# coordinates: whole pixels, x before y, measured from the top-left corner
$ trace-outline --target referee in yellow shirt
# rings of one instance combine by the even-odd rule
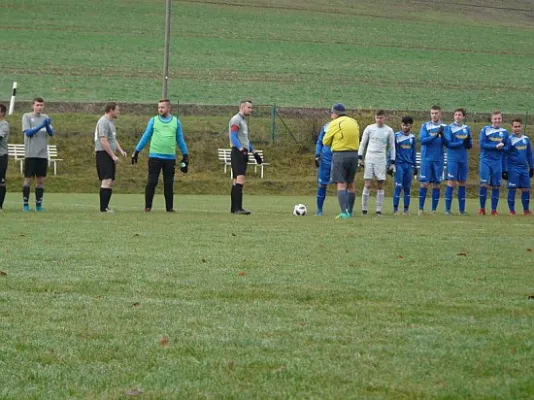
[[[323,145],[330,146],[333,153],[332,168],[332,181],[337,185],[337,194],[341,212],[335,219],[346,219],[351,217],[355,201],[355,192],[354,179],[358,165],[359,133],[359,126],[356,120],[347,116],[345,107],[341,102],[333,105],[331,112],[332,121],[329,125],[328,129],[323,138]]]

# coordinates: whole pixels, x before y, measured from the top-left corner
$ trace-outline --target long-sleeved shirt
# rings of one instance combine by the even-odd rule
[[[480,161],[492,164],[503,163],[504,154],[509,148],[508,138],[509,134],[505,128],[499,127],[487,126],[481,129],[479,141],[480,145]],[[504,147],[498,149],[497,146],[500,142],[504,143]]]
[[[445,124],[440,121],[435,123],[431,121],[428,121],[423,124],[420,129],[419,139],[421,146],[421,162],[443,162],[444,156],[443,143],[441,138],[438,134],[439,130],[445,128]]]
[[[316,159],[320,157],[322,161],[330,162],[332,159],[332,152],[330,146],[323,145],[323,139],[330,123],[328,122],[322,127],[316,142],[315,155]]]
[[[395,134],[396,164],[408,164],[414,167],[416,166],[416,139],[414,135],[410,133],[404,134],[401,130]]]
[[[384,125],[380,127],[375,123],[366,127],[363,133],[362,139],[359,150],[359,156],[363,157],[365,154],[365,162],[374,162],[378,163],[387,161],[388,149],[389,147],[389,159],[394,162],[396,157],[395,144],[395,135],[391,127]]]
[[[527,170],[534,167],[534,160],[530,141],[528,137],[523,135],[518,136],[510,135],[508,142],[508,150],[505,154],[504,169],[505,171],[516,170]]]
[[[359,147],[359,126],[356,120],[347,116],[343,115],[331,121],[323,139],[323,144],[331,147],[332,152],[353,151],[357,151]]]
[[[453,123],[445,128],[444,134],[445,140],[443,140],[446,148],[447,148],[447,162],[457,162],[468,163],[468,153],[464,143],[464,139],[468,138],[470,149],[472,146],[472,137],[470,127],[464,124],[460,125]]]

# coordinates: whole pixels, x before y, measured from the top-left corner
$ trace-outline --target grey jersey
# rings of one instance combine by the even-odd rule
[[[112,151],[115,152],[117,148],[116,132],[116,128],[114,122],[104,115],[99,120],[96,126],[94,139],[95,141],[95,151],[104,151],[104,150],[100,141],[100,138],[103,137],[107,138]]]
[[[48,147],[47,149],[48,141],[48,134],[45,127],[43,127],[36,133],[30,137],[25,134],[24,133],[25,154],[25,158],[48,158]],[[49,118],[47,114],[43,114],[36,116],[33,112],[24,114],[22,120],[22,128],[23,134],[27,129],[32,129],[41,125],[44,123],[45,119]]]
[[[8,143],[9,129],[9,125],[6,120],[2,120],[1,122],[0,120],[0,156],[4,156],[4,155],[8,154]]]
[[[229,132],[230,146],[235,148],[232,138],[232,127],[234,127],[234,132],[237,127],[237,137],[242,147],[247,150],[250,150],[250,142],[248,136],[248,126],[246,121],[244,117],[239,113],[235,114],[230,120],[229,125]]]

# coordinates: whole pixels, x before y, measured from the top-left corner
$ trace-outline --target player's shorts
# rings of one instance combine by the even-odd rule
[[[524,170],[508,170],[508,177],[507,186],[509,189],[522,188],[531,188],[529,173],[528,169]]]
[[[5,155],[0,156],[0,184],[5,184],[6,180],[5,180],[8,164],[8,156],[7,154]]]
[[[411,187],[412,183],[413,175],[413,166],[410,164],[396,164],[396,171],[394,177],[395,186],[399,186],[402,187],[407,188]]]
[[[500,161],[492,163],[484,160],[480,161],[480,184],[485,184],[490,186],[495,187],[501,186],[502,172],[502,165]]]
[[[353,183],[355,175],[357,171],[358,163],[358,151],[347,151],[343,152],[333,152],[332,169],[332,182],[337,183]]]
[[[386,161],[377,163],[365,161],[364,172],[364,180],[371,180],[375,178],[379,181],[386,181]]]
[[[237,147],[232,147],[231,152],[231,166],[234,178],[240,175],[246,175],[247,166],[248,160],[248,152],[242,153]]]
[[[441,183],[443,175],[443,162],[439,161],[427,161],[421,160],[421,168],[419,176],[419,181],[422,183],[434,183],[438,184]]]
[[[99,180],[106,180],[108,179],[115,180],[116,168],[116,164],[106,151],[96,151],[96,166]]]
[[[468,166],[466,162],[453,161],[448,163],[447,168],[447,180],[456,181],[466,181],[468,172]]]
[[[47,177],[48,161],[46,158],[25,158],[24,163],[24,174],[25,178],[42,177]]]
[[[331,179],[332,161],[330,160],[325,160],[321,159],[320,164],[318,170],[318,183],[321,185],[327,185],[331,182],[330,177]]]

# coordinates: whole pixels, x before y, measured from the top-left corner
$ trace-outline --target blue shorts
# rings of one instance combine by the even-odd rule
[[[410,188],[412,184],[413,174],[413,168],[411,164],[395,164],[396,170],[394,178],[394,182],[395,186],[398,186],[406,188]]]
[[[325,161],[321,160],[320,165],[318,169],[318,183],[321,185],[327,185],[331,183],[331,173],[332,165],[331,160]]]
[[[466,181],[468,173],[468,167],[467,162],[452,161],[447,164],[447,180],[456,181]]]
[[[486,184],[490,186],[495,187],[501,186],[502,172],[502,165],[500,161],[496,163],[493,163],[483,160],[480,163],[480,184]]]
[[[427,161],[421,160],[421,170],[419,176],[419,181],[422,183],[441,183],[443,176],[443,162],[439,161]]]
[[[509,189],[524,188],[530,188],[530,182],[529,171],[525,169],[526,170],[512,170],[508,171],[508,177],[507,186]]]

